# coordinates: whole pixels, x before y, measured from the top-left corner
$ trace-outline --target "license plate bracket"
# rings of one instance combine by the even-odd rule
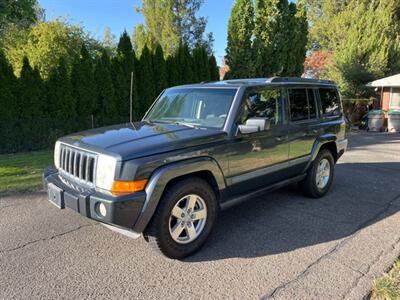
[[[53,184],[49,182],[48,187],[48,200],[54,205],[60,209],[64,209],[65,207],[64,195],[64,191]]]

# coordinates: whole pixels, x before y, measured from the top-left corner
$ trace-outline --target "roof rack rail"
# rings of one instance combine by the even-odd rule
[[[331,84],[335,84],[335,82],[331,80],[323,80],[306,78],[296,77],[274,77],[267,79],[268,84],[269,83],[275,83],[286,82],[290,83],[290,82],[309,83],[318,83]]]

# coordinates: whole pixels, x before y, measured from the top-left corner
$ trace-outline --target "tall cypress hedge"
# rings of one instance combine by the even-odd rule
[[[126,31],[125,31],[120,38],[117,48],[117,55],[113,58],[112,65],[112,75],[114,86],[116,101],[116,105],[118,116],[116,119],[120,122],[128,122],[130,114],[130,101],[131,77],[133,73],[132,95],[133,107],[132,106],[133,114],[133,118],[137,119],[139,116],[138,93],[137,88],[137,79],[136,74],[138,62],[129,36]]]
[[[142,51],[141,56],[137,58],[128,35],[125,31],[121,36],[113,58],[104,49],[97,54],[93,51],[89,52],[84,44],[78,56],[72,59],[73,63],[71,68],[67,66],[65,57],[61,57],[57,65],[52,68],[46,81],[41,77],[38,70],[32,67],[28,59],[24,58],[20,77],[16,78],[13,70],[2,51],[0,53],[0,153],[34,150],[51,147],[57,138],[75,131],[129,121],[131,76],[133,72],[133,121],[139,121],[160,92],[166,87],[198,82],[219,80],[218,67],[214,56],[208,53],[206,47],[200,46],[191,49],[183,42],[174,54],[167,57],[159,44],[152,53],[146,46]]]
[[[72,94],[76,102],[77,126],[81,129],[92,128],[92,117],[96,111],[97,97],[97,86],[94,77],[94,63],[84,44],[81,50],[80,57],[76,58],[75,62],[72,68],[71,74]]]
[[[47,143],[45,132],[46,124],[44,117],[45,105],[45,95],[43,81],[37,69],[33,69],[30,64],[28,58],[24,58],[18,86],[19,90],[18,95],[18,102],[20,110],[19,117],[16,126],[16,131],[15,133],[19,140],[21,149],[30,151],[39,149],[45,146]]]
[[[16,78],[14,74],[11,66],[6,59],[4,54],[0,49],[0,138],[2,147],[0,147],[0,151],[11,152],[19,150],[18,139],[15,135],[17,132],[17,120],[19,116],[18,96],[17,93],[19,91]]]
[[[156,96],[154,76],[152,57],[151,53],[147,46],[145,46],[142,51],[139,61],[139,68],[136,76],[140,79],[138,83],[139,99],[139,105],[140,117],[142,117],[145,113],[154,100]]]
[[[95,113],[96,117],[96,121],[95,126],[110,125],[117,121],[117,104],[114,87],[112,79],[111,70],[111,62],[107,52],[103,49],[101,56],[96,59],[96,63],[95,67],[94,76],[97,86],[97,109]]]

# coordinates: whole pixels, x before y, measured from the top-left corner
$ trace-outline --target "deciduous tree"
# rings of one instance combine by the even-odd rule
[[[81,27],[69,24],[64,21],[58,20],[47,22],[40,22],[34,26],[27,32],[21,32],[19,37],[15,40],[12,36],[7,38],[6,45],[7,50],[6,54],[18,75],[20,73],[22,57],[26,56],[29,60],[33,67],[38,68],[42,77],[47,79],[51,70],[57,65],[61,57],[64,59],[68,70],[70,71],[73,63],[80,53],[82,44],[85,43],[90,49],[95,47],[96,42],[91,39],[83,30]]]
[[[320,30],[315,43],[325,50],[331,51],[333,55],[332,62],[328,67],[327,77],[336,81],[339,85],[344,95],[353,98],[364,98],[370,96],[373,91],[366,88],[365,84],[372,80],[394,74],[400,71],[400,48],[399,44],[400,38],[400,3],[395,0],[387,0],[361,1],[351,0],[341,6],[338,14],[334,15],[330,12],[338,9],[330,5],[331,1],[326,0],[323,15],[316,24],[316,29],[325,28],[326,32]],[[330,27],[321,24],[322,20],[329,21]]]
[[[166,56],[173,55],[181,43],[187,43],[191,49],[199,44],[211,49],[213,39],[212,35],[205,33],[207,21],[204,17],[198,17],[197,14],[204,0],[144,0],[141,7],[137,9],[143,14],[145,22],[135,27],[133,37],[135,48],[140,54],[145,45],[152,51],[156,50],[157,43],[160,44]]]
[[[27,29],[32,25],[41,19],[43,15],[43,11],[40,7],[37,0],[2,0],[0,3],[0,36],[8,29],[9,25],[16,26],[19,30],[23,30]]]

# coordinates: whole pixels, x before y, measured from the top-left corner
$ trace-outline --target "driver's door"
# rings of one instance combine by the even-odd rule
[[[247,134],[240,133],[239,129],[230,146],[229,157],[229,174],[227,180],[228,194],[235,195],[255,190],[261,187],[269,185],[279,181],[285,178],[285,172],[288,166],[289,153],[288,134],[287,122],[284,117],[284,91],[280,88],[264,88],[249,90],[245,95],[237,119],[237,125],[241,124],[245,124],[248,119],[253,118],[265,118],[269,124],[266,130]]]

